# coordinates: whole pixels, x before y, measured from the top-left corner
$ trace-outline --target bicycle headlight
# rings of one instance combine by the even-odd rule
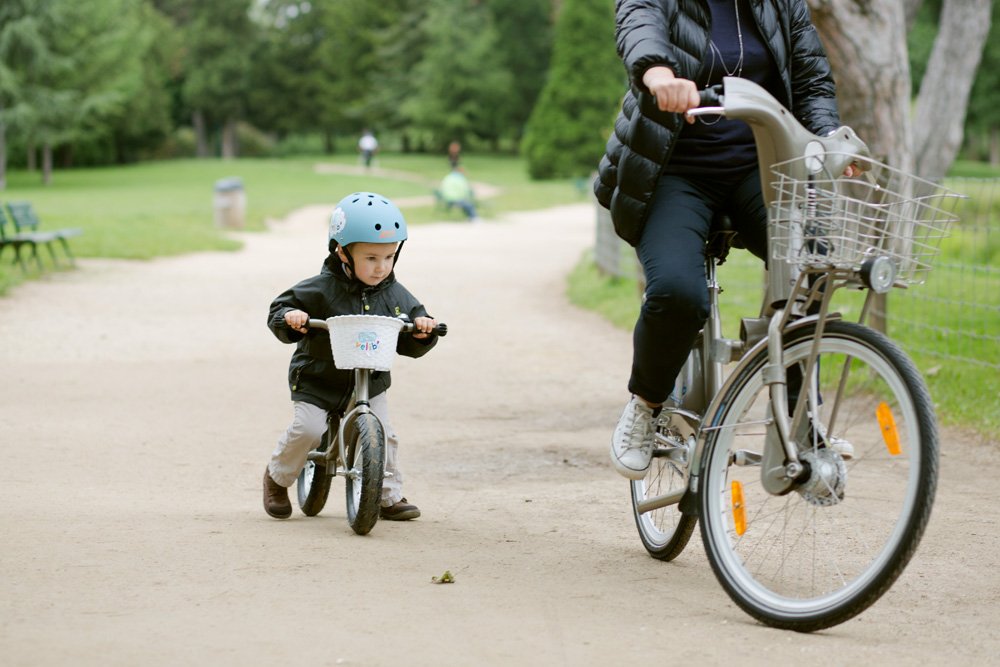
[[[867,287],[880,294],[888,292],[894,284],[897,273],[896,266],[888,256],[876,256],[865,259],[861,266],[860,275],[863,282]]]

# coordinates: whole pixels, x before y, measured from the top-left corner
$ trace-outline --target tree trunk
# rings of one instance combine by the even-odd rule
[[[222,135],[222,157],[225,159],[232,159],[237,157],[238,153],[236,126],[236,121],[232,119],[227,119],[224,124]]]
[[[906,27],[907,33],[911,29],[917,17],[918,11],[923,3],[923,0],[903,0],[904,8],[904,12],[906,23]]]
[[[37,148],[34,141],[29,140],[26,153],[26,169],[29,171],[35,171],[37,168]]]
[[[991,166],[996,167],[1000,166],[1000,128],[994,127],[989,129],[989,161]]]
[[[991,0],[945,0],[940,17],[940,26],[916,102],[914,119],[914,148],[916,172],[922,177],[935,181],[943,177],[954,160],[962,144],[964,127],[969,97],[989,31],[991,20]]]
[[[42,154],[42,184],[48,186],[51,182],[52,171],[53,165],[53,150],[51,144],[47,141],[43,143]]]
[[[838,103],[843,123],[852,127],[868,144],[874,158],[906,172],[913,171],[912,138],[909,111],[911,83],[906,36],[906,15],[903,4],[897,0],[857,0],[845,3],[834,0],[809,0],[815,24],[824,42],[837,83]],[[886,314],[888,305],[885,295],[876,295],[866,323],[877,331],[885,332],[887,327]]]
[[[196,156],[199,158],[206,158],[210,156],[206,134],[206,126],[202,110],[195,110],[192,114],[192,125],[194,130],[196,142]]]
[[[837,0],[809,0],[814,22],[824,42],[837,83],[838,99],[842,121],[853,128],[868,144],[874,157],[904,171],[913,171],[912,142],[909,108],[911,85],[903,4],[897,0],[856,0],[852,2],[841,2]]]
[[[833,0],[809,0],[816,26],[824,40],[836,78],[842,120],[867,141],[875,157],[907,173],[918,169],[926,178],[940,177],[952,162],[960,145],[969,93],[989,26],[991,0],[946,0],[941,15],[942,23],[921,89],[916,115],[917,142],[911,129],[909,109],[912,88],[906,39],[907,21],[912,19],[921,0],[855,0],[848,2]],[[871,326],[884,332],[887,304],[884,297],[876,300]]]

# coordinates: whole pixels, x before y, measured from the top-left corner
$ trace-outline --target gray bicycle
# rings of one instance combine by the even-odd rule
[[[722,116],[749,122],[757,142],[764,196],[769,212],[769,259],[764,301],[759,316],[742,319],[739,339],[722,337],[716,266],[725,259],[735,235],[719,220],[706,247],[706,272],[710,298],[710,315],[658,420],[652,466],[644,479],[630,483],[634,516],[643,545],[653,557],[669,561],[681,554],[699,521],[706,554],[720,583],[738,606],[766,625],[809,633],[841,623],[866,610],[895,582],[916,550],[930,516],[938,473],[938,444],[934,410],[922,377],[906,354],[887,337],[863,325],[875,294],[922,283],[954,217],[955,193],[872,160],[864,143],[846,126],[824,138],[809,133],[766,91],[746,79],[726,78],[721,90],[706,91],[692,116]],[[830,305],[840,288],[868,290],[858,323],[845,321]],[[860,178],[841,177],[850,163],[864,169]]]

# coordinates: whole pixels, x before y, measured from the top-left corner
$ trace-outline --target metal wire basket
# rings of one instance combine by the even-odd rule
[[[956,205],[961,196],[937,184],[874,161],[861,158],[856,159],[866,170],[861,176],[849,179],[823,171],[815,157],[804,157],[773,165],[771,170],[775,195],[772,206],[769,239],[772,258],[805,269],[859,271],[866,259],[880,256],[889,258],[896,267],[896,285],[910,285],[924,282],[951,224],[957,220]]]

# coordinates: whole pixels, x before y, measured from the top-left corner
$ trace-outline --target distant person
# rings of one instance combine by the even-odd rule
[[[478,221],[474,200],[474,193],[470,183],[462,171],[454,167],[443,179],[440,188],[441,197],[447,211],[453,206],[458,206],[466,215],[469,221]]]
[[[450,167],[455,170],[459,166],[461,154],[461,144],[457,141],[453,141],[449,144],[447,153]]]
[[[358,147],[363,163],[366,168],[370,168],[374,157],[378,150],[378,141],[370,130],[365,129],[358,143]]]
[[[415,297],[395,278],[394,269],[402,246],[408,235],[404,217],[396,206],[376,193],[361,192],[344,197],[331,215],[328,234],[328,254],[318,275],[305,279],[275,298],[269,309],[268,326],[281,342],[296,344],[288,372],[293,408],[293,420],[279,439],[263,475],[263,504],[267,515],[284,520],[293,514],[287,490],[296,480],[307,461],[307,454],[318,446],[327,427],[328,413],[346,404],[353,389],[353,371],[335,368],[328,332],[307,329],[309,318],[324,319],[340,315],[366,314],[394,317],[402,313],[408,315],[417,329],[413,335],[399,336],[397,353],[414,358],[424,355],[436,344],[437,336],[431,332],[437,323]],[[389,418],[387,392],[391,382],[390,372],[374,372],[370,385],[370,407],[386,429],[386,471],[381,494],[380,519],[404,521],[420,516],[420,510],[402,495],[403,478],[398,466],[397,439]]]

